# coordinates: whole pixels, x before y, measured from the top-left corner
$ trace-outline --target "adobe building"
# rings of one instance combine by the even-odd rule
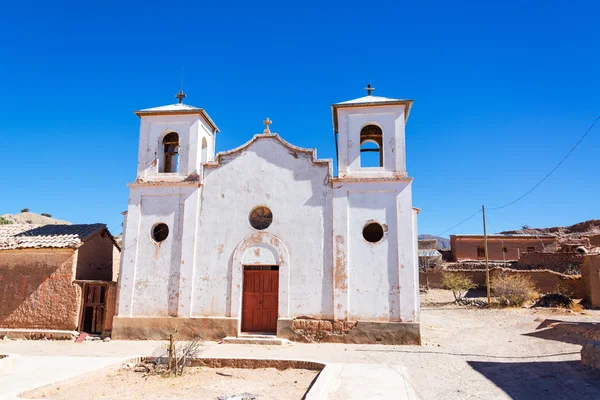
[[[488,245],[488,256],[489,260],[498,261],[517,261],[525,253],[541,252],[546,247],[554,244],[556,240],[556,236],[550,235],[512,234],[503,234],[501,235],[487,235]],[[485,260],[484,235],[472,235],[464,234],[462,235],[450,235],[450,242],[451,250],[450,257],[450,261]]]
[[[373,96],[369,85],[367,96],[332,105],[333,128],[337,147],[337,175],[333,173],[331,160],[318,159],[315,150],[296,147],[270,131],[271,120],[265,119],[266,129],[238,148],[215,155],[218,128],[204,109],[183,104],[183,93],[178,94],[179,103],[135,112],[141,119],[137,179],[129,184],[130,196],[124,231],[117,314],[113,330],[113,339],[163,339],[176,331],[181,339],[201,336],[210,340],[260,333],[300,341],[325,341],[363,343],[420,344],[417,251],[417,211],[412,206],[411,179],[406,172],[405,127],[413,101]]]
[[[116,270],[113,266],[113,252],[120,250],[104,224],[74,225],[49,225],[9,224],[0,226],[0,336],[37,338],[43,336],[53,338],[72,338],[74,331],[106,335],[110,334],[116,299]]]

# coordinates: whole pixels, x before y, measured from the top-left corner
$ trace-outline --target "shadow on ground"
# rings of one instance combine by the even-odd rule
[[[513,399],[524,400],[550,398],[554,400],[563,399],[600,399],[600,371],[582,365],[577,361],[545,362],[526,362],[512,363],[468,361],[469,366],[484,376],[502,390]]]
[[[548,340],[552,340],[575,344],[582,344],[588,341],[600,341],[600,323],[588,322],[574,322],[550,319],[546,319],[536,327],[536,331],[524,334],[524,335]]]

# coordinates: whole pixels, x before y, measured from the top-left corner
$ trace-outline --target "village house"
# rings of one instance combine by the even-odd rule
[[[137,179],[131,184],[128,208],[125,219],[117,314],[114,320],[113,339],[163,339],[176,332],[180,338],[202,337],[211,340],[259,333],[300,341],[328,341],[361,343],[420,344],[417,250],[417,210],[412,207],[411,179],[406,172],[405,127],[413,101],[373,96],[369,84],[367,96],[332,105],[333,127],[337,149],[337,175],[333,173],[332,160],[317,159],[316,150],[296,147],[270,131],[271,120],[265,119],[265,130],[234,150],[214,154],[218,128],[204,109],[183,104],[184,93],[178,94],[179,103],[135,112],[141,119]]]
[[[35,338],[39,337],[70,338],[77,331],[106,336],[110,334],[116,299],[117,269],[113,267],[114,252],[121,251],[104,224],[72,225],[50,225],[8,224],[0,226],[0,335]]]
[[[556,237],[553,235],[540,234],[536,235],[528,234],[498,234],[494,235],[487,235],[488,247],[488,259],[494,261],[518,261],[524,253],[542,252],[546,247],[553,245],[556,241]],[[450,235],[450,244],[451,248],[449,261],[456,262],[474,260],[485,260],[484,235],[461,234],[463,235]]]

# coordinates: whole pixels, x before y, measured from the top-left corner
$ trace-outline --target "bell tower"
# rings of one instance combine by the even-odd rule
[[[365,88],[367,96],[339,103],[332,105],[333,122],[336,139],[338,170],[338,177],[406,177],[405,126],[413,101],[375,96],[371,92],[375,90],[370,84]]]
[[[140,139],[139,143],[137,181],[183,181],[192,176],[201,176],[202,165],[215,159],[215,150],[216,134],[219,130],[204,109],[191,106],[182,102],[187,96],[181,91],[175,96],[179,103],[140,110],[134,113],[141,119],[140,128]]]

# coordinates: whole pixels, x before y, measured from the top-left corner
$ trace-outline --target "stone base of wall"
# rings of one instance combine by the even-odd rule
[[[588,342],[583,345],[581,352],[581,364],[600,370],[600,342]]]
[[[280,318],[277,324],[277,337],[305,343],[317,342],[371,344],[404,345],[421,345],[420,323],[386,322],[362,321],[328,320],[295,318],[296,319]]]
[[[238,318],[218,317],[201,317],[191,318],[169,317],[125,317],[115,316],[113,320],[112,339],[121,340],[162,340],[169,339],[170,334],[176,334],[177,340],[190,340],[196,338],[201,338],[204,340],[216,341],[228,336],[237,336],[238,324]]]
[[[0,328],[0,340],[4,337],[11,339],[40,340],[44,339],[53,340],[74,340],[80,333],[76,331],[58,330],[25,329],[6,329]]]

